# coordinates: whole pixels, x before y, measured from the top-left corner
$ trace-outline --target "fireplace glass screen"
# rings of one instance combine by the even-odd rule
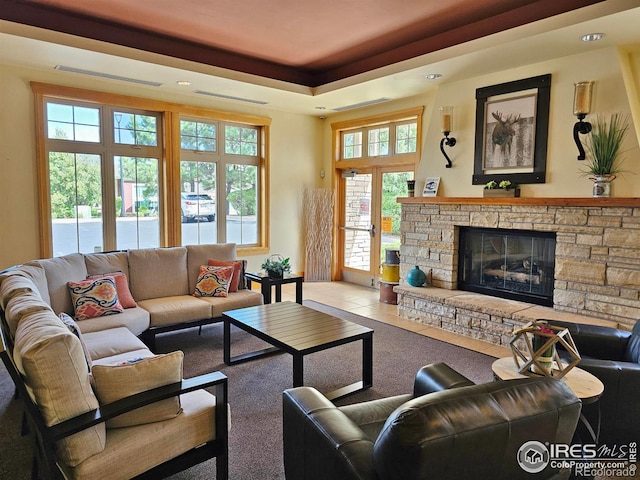
[[[553,306],[553,296],[555,257],[555,233],[515,230],[471,228],[461,227],[460,232],[458,282],[459,289],[548,306]]]

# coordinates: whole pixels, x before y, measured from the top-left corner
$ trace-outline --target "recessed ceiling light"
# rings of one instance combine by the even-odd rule
[[[181,81],[177,81],[176,83],[181,86],[190,86],[191,84],[191,82],[190,81],[182,80]]]
[[[431,73],[433,74],[429,74],[425,75],[425,78],[429,80],[433,80],[438,79],[442,77],[442,74],[436,73]]]
[[[590,42],[597,41],[603,38],[605,34],[601,33],[588,33],[590,34],[586,34],[581,37],[581,40],[585,42]]]
[[[327,108],[323,106],[317,106],[313,108],[316,108],[314,109],[320,110],[324,110]]]

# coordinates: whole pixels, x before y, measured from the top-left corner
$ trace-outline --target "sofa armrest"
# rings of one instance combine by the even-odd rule
[[[444,363],[435,363],[423,367],[417,372],[414,383],[413,397],[415,398],[423,395],[453,388],[474,385],[473,382]]]
[[[283,391],[283,446],[285,473],[286,477],[291,479],[302,478],[309,480],[333,479],[350,480],[375,478],[372,459],[373,444],[359,427],[317,390],[311,387],[299,387]]]
[[[90,427],[146,405],[162,400],[204,388],[214,387],[216,399],[216,405],[227,405],[227,377],[220,372],[214,372],[183,380],[179,382],[159,387],[136,394],[99,407],[98,409],[79,415],[49,427],[43,433],[49,441],[55,442]],[[227,427],[227,408],[216,409],[216,438],[220,438],[219,434],[226,435]],[[218,424],[223,421],[223,425]]]
[[[552,320],[548,320],[549,324],[560,326],[568,329],[576,345],[578,352],[581,356],[614,360],[622,360],[631,334],[630,332],[614,328],[596,325],[582,324]]]

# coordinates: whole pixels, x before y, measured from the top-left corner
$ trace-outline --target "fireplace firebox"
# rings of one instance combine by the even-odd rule
[[[547,306],[553,306],[553,299],[556,234],[551,232],[465,227],[459,227],[458,289]]]

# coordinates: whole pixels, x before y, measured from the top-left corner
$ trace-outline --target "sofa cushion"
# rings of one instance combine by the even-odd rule
[[[114,366],[95,365],[93,372],[96,394],[101,404],[107,404],[128,396],[162,386],[182,381],[183,373],[183,352],[178,351],[167,354],[148,358],[133,359]],[[175,417],[181,413],[180,396],[175,396],[118,416],[106,422],[108,428],[117,428],[167,420]]]
[[[122,272],[128,276],[129,274],[128,253],[124,251],[119,252],[111,252],[105,253],[85,254],[84,257],[88,274],[90,276],[103,274],[107,274],[115,272]]]
[[[125,327],[131,331],[136,336],[140,335],[149,328],[150,322],[150,317],[149,312],[144,309],[139,307],[125,309],[122,313],[83,320],[77,324],[83,333],[99,331],[119,327]]]
[[[11,274],[5,274],[0,277],[0,306],[4,309],[12,298],[25,293],[32,293],[37,294],[37,288],[32,280],[21,275]]]
[[[68,289],[67,282],[72,281],[76,282],[86,279],[87,275],[87,271],[83,255],[78,253],[42,260],[36,262],[43,267],[46,275],[51,307],[56,313],[65,312],[72,315],[74,312],[73,306]]]
[[[97,360],[125,353],[127,353],[147,348],[145,344],[125,327],[118,327],[99,331],[83,333],[83,337],[91,358],[94,362]],[[83,323],[79,321],[79,326]]]
[[[216,259],[209,259],[207,263],[210,266],[233,266],[233,273],[230,285],[229,286],[229,293],[237,292],[239,285],[240,279],[242,275],[243,261],[239,260],[233,261],[224,261]]]
[[[138,302],[139,306],[149,312],[150,318],[150,326],[154,327],[179,324],[186,322],[212,318],[210,304],[204,301],[205,298],[217,298],[220,300],[228,300],[224,298],[212,297],[206,297],[196,298],[190,295],[185,295],[181,296],[175,296],[149,299]]]
[[[194,297],[227,297],[229,292],[229,288],[232,280],[234,268],[233,266],[227,267],[221,267],[202,265],[200,270],[194,293]]]
[[[58,315],[61,320],[74,335],[80,340],[83,350],[87,364],[88,370],[90,373],[92,364],[91,355],[88,350],[88,349],[78,325],[73,318],[64,312],[63,312]]]
[[[50,305],[51,303],[46,275],[44,268],[36,262],[28,262],[28,263],[21,265],[16,269],[15,273],[23,276],[32,280],[36,286],[39,294],[46,303]]]
[[[15,365],[25,377],[25,382],[34,400],[39,406],[45,422],[49,426],[98,408],[99,404],[91,388],[85,356],[80,342],[53,312],[39,311],[24,317],[17,327],[14,354]],[[100,424],[75,434],[57,443],[59,456],[69,465],[77,465],[89,457],[102,451],[105,444],[105,424]]]
[[[116,290],[120,303],[124,309],[133,308],[137,306],[137,305],[130,292],[126,275],[122,272],[112,272],[107,274],[89,275],[87,279],[98,279],[106,277],[112,277],[115,281]]]
[[[189,284],[187,274],[187,249],[183,247],[143,249],[129,251],[130,290],[134,298],[138,303],[142,300],[189,294]]]
[[[189,292],[195,291],[195,286],[199,273],[200,265],[207,265],[208,259],[217,259],[227,261],[236,260],[236,243],[226,243],[224,244],[188,245],[187,247],[187,267],[189,287]]]
[[[124,310],[119,301],[115,284],[115,278],[108,276],[92,280],[84,280],[77,282],[68,281],[69,289],[73,301],[74,311],[74,315],[76,319],[81,320],[120,313]]]
[[[13,297],[7,304],[5,308],[5,319],[9,328],[9,331],[13,340],[18,325],[22,318],[25,316],[38,311],[47,311],[53,313],[53,312],[49,305],[42,300],[36,292],[27,292]]]
[[[215,419],[216,397],[204,390],[198,390],[181,396],[183,413],[170,420],[125,428],[108,429],[106,435],[106,446],[103,452],[92,457],[74,468],[63,465],[64,472],[70,480],[88,479],[115,480],[134,477],[167,460],[178,456],[197,446],[215,438]]]
[[[263,297],[260,292],[248,290],[240,290],[234,293],[229,293],[228,297],[199,297],[197,300],[208,303],[211,309],[210,314],[212,318],[220,317],[224,311],[255,306],[263,304]]]

